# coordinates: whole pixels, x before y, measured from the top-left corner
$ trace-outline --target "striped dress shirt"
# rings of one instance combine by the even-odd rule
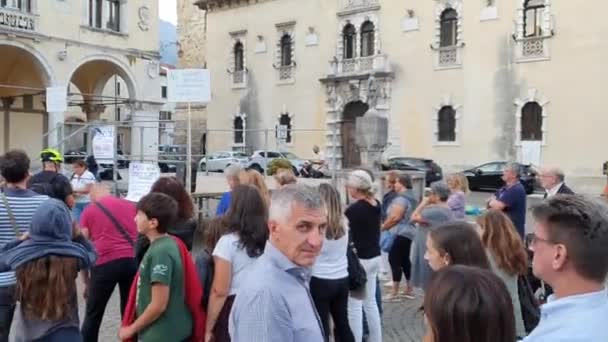
[[[49,198],[47,196],[38,194],[30,190],[14,188],[7,188],[3,190],[21,235],[29,230],[31,219],[34,213],[41,204]],[[4,247],[7,243],[16,239],[16,234],[4,202],[0,196],[0,249]],[[14,272],[0,272],[0,287],[5,287],[15,285],[16,281]]]

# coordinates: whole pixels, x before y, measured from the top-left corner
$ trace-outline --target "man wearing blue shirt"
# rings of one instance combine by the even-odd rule
[[[608,342],[608,325],[605,320],[608,315],[608,295],[604,286],[608,270],[608,208],[605,204],[574,195],[559,195],[553,197],[534,208],[535,230],[530,249],[534,252],[533,271],[536,276],[552,286],[554,294],[549,297],[547,303],[541,307],[541,320],[535,329],[523,342],[565,341],[572,342]]]
[[[494,209],[502,211],[510,218],[522,239],[525,235],[526,202],[526,193],[525,189],[521,183],[519,178],[520,170],[520,166],[515,163],[510,163],[505,166],[502,178],[505,183],[504,187],[497,191],[497,193],[492,197],[488,203],[488,207]]]

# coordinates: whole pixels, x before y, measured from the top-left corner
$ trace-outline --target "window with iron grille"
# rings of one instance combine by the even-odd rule
[[[234,46],[234,71],[243,71],[244,69],[244,47],[242,43],[243,42],[238,41]]]
[[[543,137],[542,126],[543,122],[543,118],[542,114],[543,110],[541,106],[536,102],[529,102],[522,108],[521,119],[521,141],[542,141]]]
[[[343,56],[344,59],[351,59],[355,57],[356,30],[354,26],[349,23],[344,27],[343,32],[343,46],[344,51]]]
[[[284,34],[286,35],[283,35],[280,42],[281,50],[281,66],[291,66],[292,64],[292,40],[290,35],[288,34]]]
[[[452,142],[456,141],[456,113],[453,107],[449,106],[445,106],[440,109],[438,116],[438,133],[437,140],[440,142]]]
[[[361,57],[367,57],[375,55],[375,27],[373,23],[369,21],[367,21],[362,24],[361,29]]]
[[[542,18],[545,8],[545,0],[526,0],[524,4],[524,37],[537,37],[542,36]]]
[[[244,134],[243,129],[244,125],[243,118],[239,116],[236,116],[233,121],[234,139],[234,143],[236,144],[240,144],[244,143]]]
[[[285,141],[287,143],[291,143],[292,141],[292,133],[291,128],[292,130],[291,118],[289,114],[285,113],[280,115],[279,124],[281,126],[286,126],[287,128],[286,136]]]
[[[445,10],[441,15],[440,24],[440,47],[448,47],[457,45],[457,37],[458,15],[456,10],[450,8]]]

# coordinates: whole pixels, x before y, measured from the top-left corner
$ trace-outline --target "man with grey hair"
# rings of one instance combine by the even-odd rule
[[[554,196],[558,194],[575,194],[565,183],[565,176],[564,172],[560,169],[556,167],[544,167],[540,170],[539,179],[540,177],[540,182],[545,191],[544,199]]]
[[[231,200],[231,193],[234,188],[240,184],[239,175],[243,170],[242,168],[236,165],[230,165],[224,170],[224,174],[226,178],[229,187],[229,191],[224,193],[221,198],[216,211],[216,215],[219,216],[224,215],[228,210],[230,206]]]
[[[321,249],[327,224],[327,212],[322,198],[316,189],[303,185],[289,185],[273,192],[269,212],[269,238],[262,256],[257,259],[251,267],[245,284],[236,297],[229,319],[229,330],[232,342],[276,342],[324,342],[324,335],[322,325],[309,291],[311,269]]]
[[[497,191],[495,195],[488,201],[488,208],[499,210],[504,212],[511,220],[515,226],[521,238],[523,239],[525,234],[525,223],[527,206],[526,201],[527,200],[525,188],[520,181],[520,165],[516,163],[509,163],[504,167],[502,179],[506,185]]]

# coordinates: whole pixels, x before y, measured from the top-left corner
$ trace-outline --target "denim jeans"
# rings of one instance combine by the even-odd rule
[[[1,287],[0,290],[0,342],[8,342],[9,338],[10,330],[12,322],[15,309],[15,286],[11,286],[7,287]]]

